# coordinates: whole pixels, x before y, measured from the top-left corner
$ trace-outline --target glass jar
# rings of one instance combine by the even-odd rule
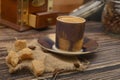
[[[107,0],[107,1],[104,8],[102,17],[102,21],[104,25],[104,28],[106,32],[120,34],[120,0]]]

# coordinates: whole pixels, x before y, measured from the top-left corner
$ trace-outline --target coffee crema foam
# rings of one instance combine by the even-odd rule
[[[59,21],[70,23],[84,23],[86,20],[84,18],[71,16],[61,16],[56,19]]]

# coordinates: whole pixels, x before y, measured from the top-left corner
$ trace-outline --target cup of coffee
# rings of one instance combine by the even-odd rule
[[[76,51],[80,51],[82,48],[83,42],[83,38],[84,34],[85,24],[86,20],[84,18],[71,16],[59,16],[57,17],[56,30],[56,45],[55,43],[56,48],[61,50],[74,52]]]

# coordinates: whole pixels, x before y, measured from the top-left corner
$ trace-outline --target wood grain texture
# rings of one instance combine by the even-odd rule
[[[56,19],[58,15],[58,12],[44,12],[42,13],[37,13],[36,16],[36,28],[35,26],[36,29],[45,28],[49,26],[57,24],[56,23]]]
[[[91,63],[88,68],[88,69],[83,72],[71,72],[60,74],[57,78],[57,80],[93,80],[116,80],[120,79],[120,43],[120,37],[116,36],[117,35],[111,36],[113,35],[107,35],[107,34],[103,32],[102,24],[98,22],[87,22],[85,36],[86,36],[95,40],[99,43],[98,51],[95,53],[91,53],[93,54],[78,56],[85,58],[91,62]],[[47,29],[41,30],[31,30],[24,32],[21,33],[13,30],[9,28],[5,27],[1,27],[0,30],[0,80],[29,80],[35,78],[31,73],[30,71],[24,70],[18,72],[14,74],[9,74],[8,72],[8,68],[6,64],[5,63],[5,57],[7,54],[6,47],[11,45],[8,44],[12,42],[16,39],[14,38],[17,37],[19,39],[25,39],[30,40],[35,38],[39,38],[44,36],[50,33],[54,33],[55,31],[55,26],[52,26]],[[52,78],[52,73],[47,73],[43,75],[43,78],[47,78],[49,80],[51,76]]]

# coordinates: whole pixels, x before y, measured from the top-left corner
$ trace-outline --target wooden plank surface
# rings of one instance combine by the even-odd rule
[[[120,37],[115,35],[109,35],[103,32],[103,28],[101,23],[97,22],[87,22],[86,26],[86,30],[85,35],[86,36],[95,40],[99,43],[98,51],[95,53],[91,53],[93,54],[78,56],[80,57],[84,57],[88,59],[91,63],[86,71],[82,72],[75,72],[62,74],[57,77],[58,80],[89,80],[87,79],[96,80],[100,79],[103,80],[115,80],[120,79]],[[0,80],[27,80],[35,78],[29,71],[25,70],[19,72],[15,74],[9,74],[8,72],[8,68],[5,63],[5,56],[7,55],[6,48],[10,43],[14,41],[16,37],[19,39],[25,39],[30,40],[34,38],[37,38],[42,37],[50,33],[54,33],[55,31],[55,26],[52,26],[47,29],[41,30],[31,30],[24,32],[21,33],[9,28],[5,27],[0,27]],[[43,76],[48,77],[47,75],[53,76],[51,75],[53,74],[46,74]]]

